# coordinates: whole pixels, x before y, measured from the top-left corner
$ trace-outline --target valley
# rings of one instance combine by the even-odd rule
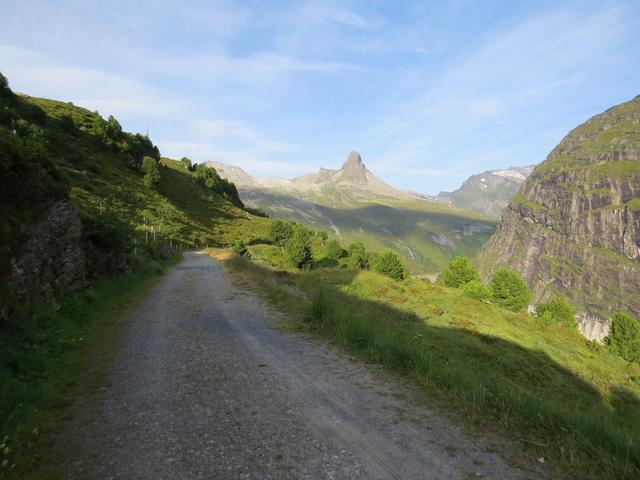
[[[152,8],[111,3],[51,6],[39,1],[7,6],[0,17],[0,319],[0,480],[131,479],[495,479],[638,480],[640,473],[640,99],[635,91],[639,9],[630,1],[585,5],[448,5],[407,2],[204,4],[165,2]]]
[[[453,207],[444,202],[426,199],[414,193],[398,189],[385,183],[366,168],[357,152],[352,152],[340,169],[332,170],[323,168],[316,174],[305,175],[291,180],[271,178],[255,179],[238,167],[208,161],[221,175],[236,184],[243,202],[250,206],[265,211],[270,217],[296,221],[314,228],[321,228],[345,244],[360,242],[373,251],[391,250],[400,256],[414,273],[436,273],[452,258],[459,255],[474,256],[495,229],[495,219],[480,213]]]

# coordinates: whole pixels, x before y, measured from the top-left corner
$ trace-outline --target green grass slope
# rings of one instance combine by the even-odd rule
[[[92,134],[92,126],[96,120],[97,114],[68,103],[24,96],[26,101],[43,109],[50,119],[71,118],[78,129],[70,132],[64,130],[55,122],[50,122],[51,141],[54,154],[53,163],[70,187],[70,198],[82,213],[94,217],[110,210],[121,219],[131,224],[139,234],[139,241],[153,229],[157,236],[190,247],[228,243],[238,235],[266,228],[268,221],[251,215],[235,206],[227,199],[213,194],[197,180],[193,172],[188,171],[181,163],[167,158],[162,158],[161,180],[156,190],[143,185],[141,173],[130,168],[120,154],[103,147]]]
[[[323,229],[344,243],[362,242],[369,249],[377,252],[391,250],[401,257],[410,270],[417,273],[433,273],[439,271],[452,257],[461,255],[473,256],[493,233],[496,221],[478,213],[454,209],[446,205],[421,199],[410,200],[384,197],[358,198],[341,191],[329,192],[325,191],[305,198],[271,190],[244,187],[239,190],[244,202],[266,211],[271,217],[298,221],[313,228]]]
[[[233,257],[225,264],[250,285],[288,313],[295,328],[316,333],[368,361],[381,364],[410,377],[428,392],[461,414],[473,428],[496,430],[512,438],[528,451],[530,462],[542,455],[550,467],[561,467],[579,478],[608,479],[637,479],[640,474],[640,365],[627,362],[609,353],[599,344],[584,339],[575,329],[546,323],[526,313],[513,313],[495,305],[466,298],[461,291],[412,278],[398,282],[372,272],[338,268],[316,268],[306,273],[284,268],[278,247],[257,245],[250,248],[251,261],[244,257]],[[327,265],[322,258],[316,257],[316,265]]]
[[[160,253],[164,246],[191,248],[230,244],[239,237],[249,240],[266,236],[270,220],[252,215],[241,207],[234,187],[212,176],[206,179],[179,162],[161,157],[147,136],[122,132],[115,118],[104,120],[98,114],[69,103],[13,94],[0,74],[0,314],[0,401],[0,478],[19,479],[66,479],[64,461],[55,453],[63,450],[72,456],[74,439],[65,439],[65,448],[56,448],[60,428],[69,417],[73,400],[79,393],[75,386],[90,365],[99,364],[105,373],[117,348],[118,318],[124,308],[142,294],[180,256]],[[29,235],[29,226],[39,221],[53,203],[62,199],[70,200],[82,220],[82,248],[87,258],[87,287],[74,292],[57,291],[54,304],[38,304],[38,299],[16,300],[8,282],[11,258],[20,254],[22,245]],[[160,179],[154,187],[146,186],[140,167],[144,155],[158,160]]]

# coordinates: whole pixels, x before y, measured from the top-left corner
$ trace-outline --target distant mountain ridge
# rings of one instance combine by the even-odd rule
[[[381,180],[366,167],[357,151],[351,151],[341,168],[337,169],[330,169],[322,167],[317,173],[311,173],[296,177],[290,180],[276,177],[270,177],[263,179],[258,179],[253,177],[240,168],[212,161],[206,164],[217,169],[221,176],[226,177],[238,186],[246,186],[290,190],[305,194],[320,194],[324,191],[335,189],[340,189],[354,194],[358,192],[371,195],[388,196],[399,198],[413,198],[414,194],[394,187]]]
[[[292,179],[274,178],[256,179],[240,168],[216,162],[208,162],[209,166],[216,168],[220,175],[236,184],[243,202],[249,206],[262,209],[272,217],[299,221],[315,228],[325,228],[345,243],[360,241],[373,251],[394,250],[416,272],[436,272],[454,255],[474,255],[495,228],[495,222],[484,215],[455,208],[437,199],[427,198],[416,193],[397,188],[383,181],[367,168],[358,152],[353,150],[339,169],[320,168],[318,172],[299,176]]]
[[[482,173],[470,176],[458,189],[452,192],[440,192],[436,198],[440,200],[451,204],[456,207],[476,211],[499,219],[502,211],[507,205],[510,200],[531,173],[536,166],[515,167],[486,171]]]

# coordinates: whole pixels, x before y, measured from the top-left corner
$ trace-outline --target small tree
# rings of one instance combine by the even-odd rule
[[[480,281],[478,280],[472,280],[460,286],[460,288],[464,295],[470,298],[477,300],[483,300],[488,299],[491,295],[491,289]]]
[[[293,233],[293,228],[291,222],[285,222],[278,220],[276,220],[271,223],[269,234],[269,239],[272,243],[280,246],[284,246],[287,241],[292,237]]]
[[[399,281],[405,279],[405,272],[401,262],[395,253],[388,251],[377,256],[373,262],[373,269],[377,272]]]
[[[516,312],[520,310],[527,305],[531,298],[531,291],[520,275],[513,271],[505,268],[499,268],[494,274],[490,284],[493,300],[499,305],[509,310]]]
[[[335,240],[332,240],[327,243],[326,248],[326,254],[329,259],[337,260],[345,256],[346,253],[339,243]]]
[[[182,157],[182,158],[180,161],[184,169],[188,171],[191,171],[192,167],[192,163],[190,159],[186,157]]]
[[[114,145],[120,138],[122,134],[122,128],[120,124],[116,118],[111,114],[104,125],[103,130],[103,139],[106,143],[110,145]]]
[[[613,317],[609,333],[605,340],[605,342],[611,352],[631,362],[640,362],[640,324],[630,315],[624,312],[619,312]]]
[[[361,269],[369,269],[369,255],[366,251],[364,245],[360,242],[352,244],[348,246],[348,265],[354,267]]]
[[[310,269],[312,265],[312,254],[310,245],[308,232],[304,229],[296,229],[291,237],[286,243],[284,249],[286,258],[291,265],[299,269]]]
[[[563,297],[558,296],[554,296],[549,302],[540,304],[536,306],[536,316],[546,323],[559,323],[568,327],[577,328],[577,324],[575,319],[573,306]]]
[[[471,281],[479,281],[479,277],[475,268],[467,257],[459,256],[452,259],[444,270],[439,275],[439,280],[447,286],[450,287],[457,288]]]
[[[142,166],[142,170],[144,173],[143,181],[146,186],[150,188],[155,188],[160,180],[160,170],[157,161],[151,157],[147,156],[143,158]]]
[[[233,251],[237,254],[241,256],[245,256],[247,254],[248,250],[246,244],[243,240],[239,239],[238,239],[233,243],[232,247]]]
[[[10,91],[8,80],[0,71],[0,97],[7,95]]]

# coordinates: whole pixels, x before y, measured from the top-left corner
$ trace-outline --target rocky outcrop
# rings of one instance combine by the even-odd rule
[[[499,265],[506,265],[520,272],[532,288],[534,302],[544,301],[555,293],[563,294],[572,301],[583,319],[583,332],[594,330],[594,321],[601,322],[617,310],[627,310],[640,320],[640,96],[590,119],[571,132],[533,172],[502,213],[502,220],[493,236],[480,252],[478,261],[482,274],[487,278]]]
[[[18,300],[35,299],[49,301],[59,292],[81,287],[85,284],[86,269],[85,264],[85,256],[82,246],[82,227],[80,218],[73,206],[68,200],[58,200],[46,211],[41,220],[28,228],[24,235],[27,240],[20,249],[18,255],[12,260],[8,283],[11,292]]]

